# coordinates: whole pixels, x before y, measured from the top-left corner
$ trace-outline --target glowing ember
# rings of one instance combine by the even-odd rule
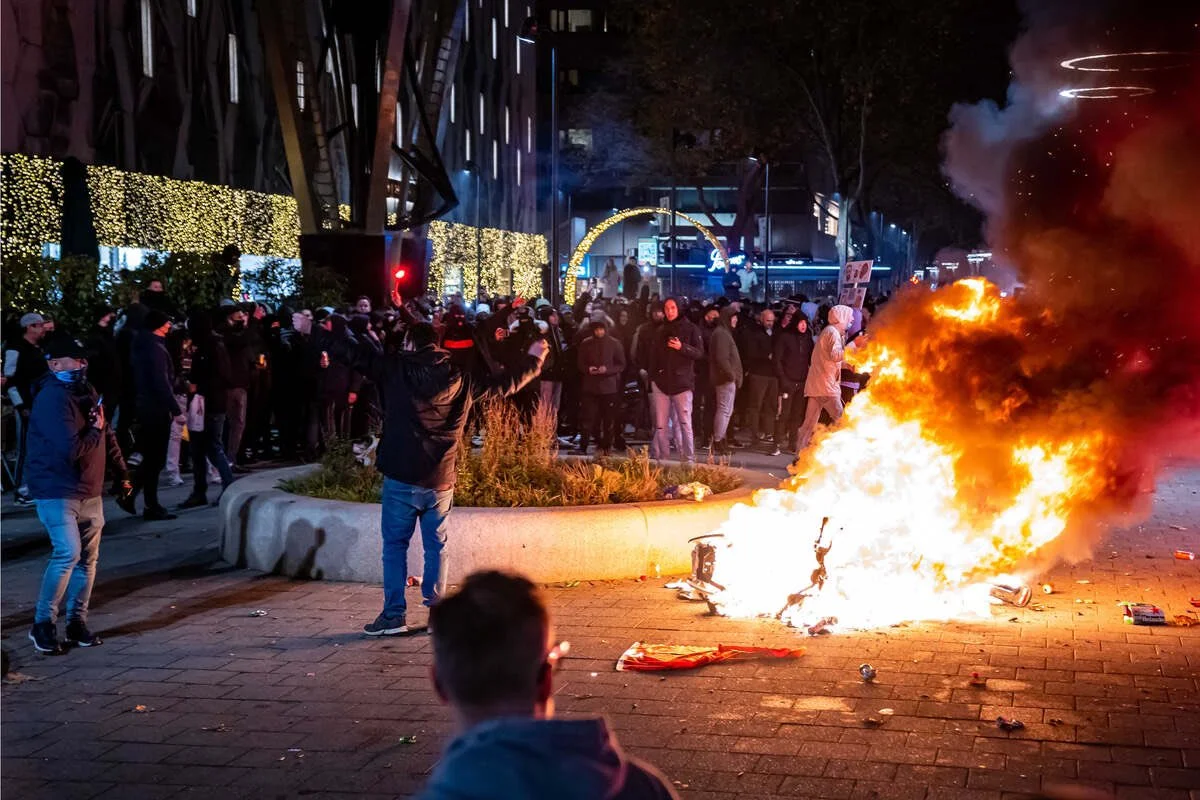
[[[1015,300],[1000,299],[998,288],[974,278],[930,296],[914,294],[900,301],[905,325],[883,324],[857,365],[872,372],[870,387],[848,406],[844,422],[805,453],[804,467],[779,489],[757,493],[753,506],[739,506],[720,530],[712,582],[726,589],[710,598],[722,613],[738,616],[776,615],[799,626],[833,615],[845,626],[872,627],[907,620],[944,619],[988,611],[991,583],[1022,581],[1032,559],[1066,532],[1070,515],[1106,489],[1107,440],[1083,418],[1077,429],[1039,416],[1032,426],[1017,413],[1026,396],[1018,381],[1021,365],[1011,363],[1010,395],[963,409],[960,394],[950,395],[940,386],[946,354],[967,346],[984,347],[1012,337],[1029,326]],[[829,518],[820,542],[826,572],[824,586],[798,598],[817,566],[815,542],[825,517]]]

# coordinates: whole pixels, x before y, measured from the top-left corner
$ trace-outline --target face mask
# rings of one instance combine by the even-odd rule
[[[54,372],[55,377],[60,381],[67,384],[79,384],[85,382],[87,369],[86,367],[80,367],[76,369]]]

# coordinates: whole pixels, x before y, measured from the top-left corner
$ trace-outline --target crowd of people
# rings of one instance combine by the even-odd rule
[[[745,446],[773,453],[794,452],[810,435],[806,385],[818,331],[837,326],[846,345],[863,333],[873,307],[847,310],[847,319],[801,294],[770,305],[723,296],[711,302],[651,296],[648,287],[625,292],[630,276],[612,271],[569,306],[554,307],[547,301],[481,297],[472,307],[460,295],[419,307],[455,367],[476,378],[497,374],[521,358],[534,338],[549,344],[543,373],[514,398],[526,410],[540,403],[557,413],[562,441],[577,454],[621,452],[631,440],[648,441],[652,458],[694,461],[697,445],[720,457]],[[98,311],[90,330],[72,332],[85,346],[88,377],[116,427],[117,441],[132,474],[110,467],[114,495],[127,477],[134,488],[120,499],[132,511],[140,494],[146,520],[167,519],[172,514],[158,502],[158,485],[181,486],[190,471],[193,490],[183,509],[207,503],[210,484],[227,484],[260,460],[317,460],[334,437],[361,438],[379,429],[382,410],[377,385],[361,372],[331,356],[338,341],[371,333],[386,347],[397,347],[412,316],[401,308],[376,309],[366,296],[347,308],[294,309],[228,301],[217,308],[180,312],[159,281],[150,279],[132,306]],[[55,336],[52,320],[34,311],[23,315],[4,346],[4,389],[15,413],[16,460],[10,472],[18,505],[33,504],[25,479],[28,421],[38,380],[48,371],[41,344]],[[835,371],[823,375],[822,396],[850,394],[863,377],[842,373],[840,359]],[[836,416],[836,405],[824,401],[817,410]]]

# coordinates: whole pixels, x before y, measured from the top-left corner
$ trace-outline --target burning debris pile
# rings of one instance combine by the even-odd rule
[[[943,619],[988,612],[995,583],[1015,585],[1057,559],[1083,556],[1108,522],[1141,511],[1165,458],[1200,456],[1200,71],[1200,58],[1160,74],[1137,73],[1154,90],[1131,98],[1073,99],[1035,83],[1014,87],[1008,109],[956,109],[946,143],[949,175],[958,191],[984,204],[993,252],[1013,265],[1028,290],[1009,298],[981,278],[966,279],[932,293],[914,288],[890,302],[872,324],[872,337],[854,367],[872,374],[870,386],[848,407],[843,422],[804,453],[797,472],[777,490],[763,491],[701,543],[697,590],[719,613],[736,616],[774,616],[806,629],[834,617],[850,627],[874,627],[908,620]],[[1032,29],[1013,51],[1016,79],[1031,71],[1015,59],[1030,52],[1046,54],[1045,31]],[[1057,53],[1061,60],[1111,44],[1075,43],[1085,50]]]

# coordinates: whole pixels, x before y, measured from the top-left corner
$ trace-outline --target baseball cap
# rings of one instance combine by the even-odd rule
[[[19,323],[22,329],[38,324],[42,324],[46,321],[43,316],[35,312],[31,312],[21,316]]]
[[[83,344],[71,336],[56,336],[42,348],[47,360],[61,358],[68,358],[81,359],[86,358],[87,353]]]

